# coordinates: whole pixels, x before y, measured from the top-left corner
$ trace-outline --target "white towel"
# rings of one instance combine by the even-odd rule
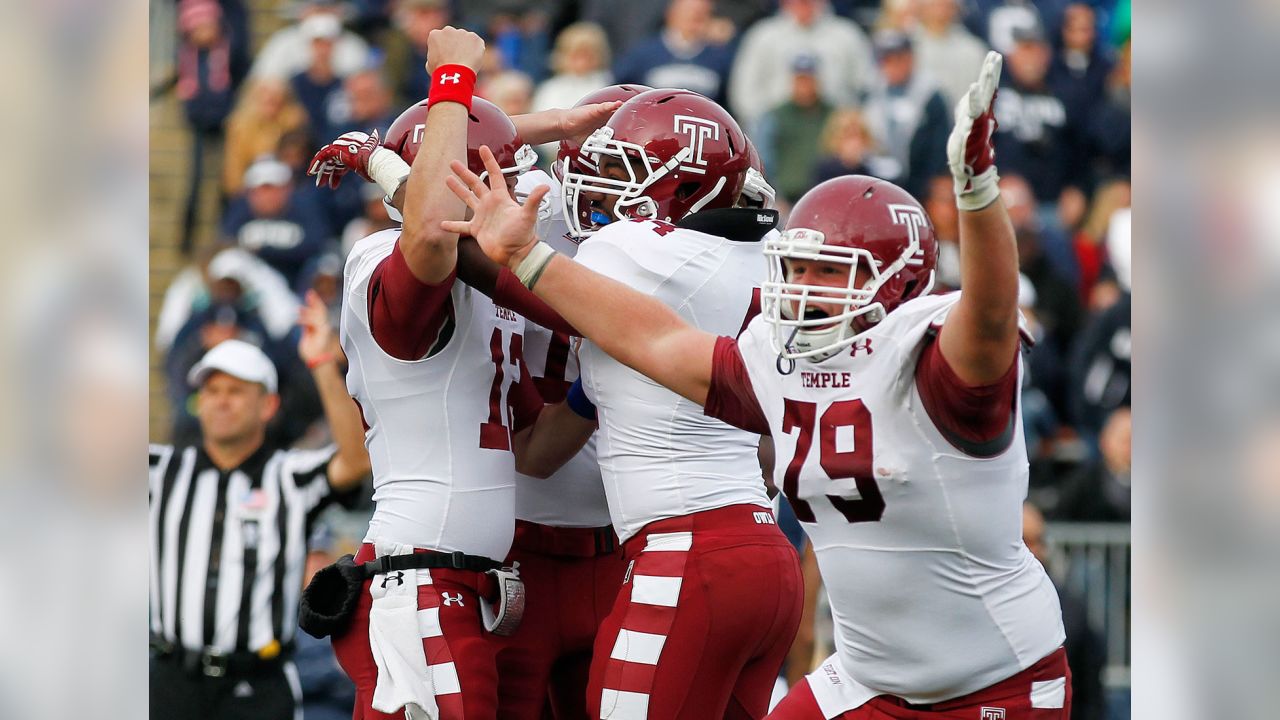
[[[378,673],[371,707],[380,712],[392,714],[403,710],[407,720],[436,720],[439,715],[431,673],[428,667],[418,622],[418,586],[431,583],[429,571],[412,569],[383,575],[375,575],[370,586],[372,602],[369,618],[369,642]],[[376,556],[410,554],[413,547],[394,544],[376,544]]]

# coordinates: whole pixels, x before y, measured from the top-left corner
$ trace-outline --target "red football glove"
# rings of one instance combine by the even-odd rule
[[[994,51],[987,54],[977,82],[972,84],[955,108],[955,125],[947,143],[948,162],[953,178],[958,207],[962,210],[979,210],[989,205],[999,196],[998,182],[999,178],[994,163],[995,157],[992,136],[998,126],[993,111],[1002,65],[1002,56]]]
[[[325,186],[333,190],[339,186],[344,175],[349,171],[355,171],[364,181],[375,182],[369,173],[369,160],[374,151],[380,147],[380,139],[377,129],[372,134],[358,131],[348,132],[321,148],[314,156],[308,170],[308,175],[316,175],[316,187]]]

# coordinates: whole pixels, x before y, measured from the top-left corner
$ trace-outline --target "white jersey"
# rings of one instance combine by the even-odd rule
[[[652,521],[740,504],[770,507],[756,456],[760,437],[705,416],[701,407],[614,360],[589,341],[583,341],[580,353],[584,387],[599,412],[598,456],[615,532],[624,541]],[[653,221],[629,221],[610,224],[583,243],[576,258],[581,264],[668,304],[689,324],[709,333],[733,335],[740,330],[752,305],[753,292],[764,278],[766,267],[760,242],[742,242]]]
[[[375,506],[366,542],[394,543],[449,552],[456,551],[501,560],[508,553],[514,530],[514,462],[510,447],[511,418],[506,394],[520,376],[522,319],[458,280],[450,289],[455,326],[444,348],[429,358],[406,362],[388,355],[373,338],[368,317],[368,287],[373,270],[392,252],[401,230],[392,228],[372,235],[355,244],[346,262],[340,339],[349,362],[347,382],[349,392],[358,402],[368,425],[366,441],[373,469]]]
[[[540,479],[517,474],[515,515],[518,519],[556,527],[602,527],[611,523],[596,453],[596,440],[594,434],[581,451],[548,478]],[[579,375],[578,359],[574,347],[576,338],[526,322],[523,352],[526,364],[545,400],[558,403]],[[536,232],[539,240],[546,242],[559,252],[573,258],[579,245],[571,239],[561,209],[560,186],[552,177],[537,169],[524,173],[517,182],[517,195],[526,194],[539,185],[548,185],[551,189],[541,204]]]
[[[980,458],[965,454],[949,443],[924,410],[915,380],[915,366],[930,326],[941,323],[960,295],[915,298],[896,309],[849,350],[818,364],[801,359],[789,375],[780,374],[766,321],[758,316],[738,339],[738,348],[757,400],[771,431],[776,451],[775,484],[789,496],[812,542],[831,605],[835,629],[836,665],[847,677],[810,683],[828,717],[858,706],[878,694],[891,694],[915,703],[936,703],[984,688],[1028,668],[1065,641],[1057,595],[1044,569],[1021,541],[1022,504],[1027,492],[1028,466],[1019,410],[1014,413],[1011,445],[992,457]]]

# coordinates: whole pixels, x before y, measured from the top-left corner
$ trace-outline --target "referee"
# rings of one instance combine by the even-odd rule
[[[309,533],[317,513],[339,493],[355,494],[370,469],[359,412],[347,391],[337,363],[340,354],[322,302],[311,292],[301,314],[302,337],[297,350],[313,374],[336,446],[320,450],[289,450],[265,444],[266,426],[279,407],[277,371],[261,349],[239,340],[227,340],[214,347],[192,369],[187,380],[200,389],[196,406],[203,444],[184,447],[153,445],[150,452],[150,626],[153,650],[150,668],[150,717],[154,720],[291,720],[302,717],[297,671],[290,660]]]

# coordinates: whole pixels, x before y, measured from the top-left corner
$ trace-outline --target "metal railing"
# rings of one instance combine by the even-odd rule
[[[1055,582],[1066,591],[1084,600],[1089,624],[1104,636],[1106,651],[1106,664],[1103,674],[1103,684],[1110,689],[1130,686],[1131,638],[1130,614],[1131,606],[1131,529],[1129,523],[1049,523],[1045,531],[1052,558],[1050,571]]]

